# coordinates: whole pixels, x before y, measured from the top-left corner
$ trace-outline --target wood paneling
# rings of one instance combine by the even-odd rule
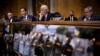
[[[23,7],[27,8],[27,0],[15,0],[17,1],[13,0],[12,0],[10,6],[11,9],[10,10],[15,14],[13,15],[20,16],[20,8]]]
[[[3,6],[1,10],[0,8],[0,13],[1,11],[0,16],[1,18],[2,16],[2,14],[6,14],[10,11],[14,13],[14,15],[19,16],[20,16],[20,8],[23,7],[27,8],[27,0],[8,0],[7,1],[6,5],[2,4],[0,4],[1,5]],[[6,1],[6,0],[5,0],[5,1]]]
[[[81,17],[79,16],[83,15],[83,11],[84,7],[89,6],[87,5],[93,6],[94,10],[95,15],[96,14],[100,14],[100,0],[54,0],[55,4],[54,7],[56,8],[54,8],[56,12],[60,12],[63,16],[68,17],[69,11],[72,10],[75,12],[75,16],[77,17]],[[8,13],[7,12],[11,11],[15,14],[13,15],[20,16],[20,8],[22,7],[26,7],[27,9],[27,0],[1,0],[3,1],[0,0],[0,13],[0,17],[3,17],[1,15],[4,14]],[[49,3],[50,5],[50,0],[33,0],[33,11],[34,15],[37,15],[39,13],[39,9],[41,4],[45,4],[49,6],[50,7]]]
[[[70,10],[76,11],[75,12],[75,14],[78,18],[80,16],[82,12],[81,11],[81,0],[59,0],[57,1],[55,0],[55,11],[59,12],[66,17],[67,17]]]
[[[100,22],[98,21],[85,21],[87,22],[83,21],[44,21],[46,22],[42,21],[36,21],[34,22],[29,21],[25,22],[14,22],[10,24],[41,24],[54,25],[60,25],[73,26],[80,27],[84,28],[82,27],[89,28],[95,28],[100,29]],[[55,22],[56,22],[56,23],[55,24]]]
[[[20,8],[23,7],[27,8],[27,0],[15,0],[17,1],[13,0],[10,0],[10,8],[9,6],[10,10],[11,11],[15,14],[13,15],[20,16]]]
[[[18,0],[18,16],[20,16],[20,8],[23,7],[27,8],[27,0]]]
[[[55,0],[55,11],[60,12],[63,16],[67,17],[70,10],[73,10],[75,13],[76,18],[77,17],[81,17],[79,16],[83,15],[84,6],[85,7],[91,5],[89,6],[93,6],[94,10],[95,15],[96,14],[100,14],[100,0]]]

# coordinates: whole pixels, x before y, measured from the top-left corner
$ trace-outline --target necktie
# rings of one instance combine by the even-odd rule
[[[45,16],[44,14],[42,17],[43,21],[46,21]]]
[[[90,19],[88,18],[86,18],[86,21],[90,21]]]
[[[73,16],[70,16],[70,21],[73,21]]]
[[[25,15],[23,18],[24,21],[28,19],[27,18]]]

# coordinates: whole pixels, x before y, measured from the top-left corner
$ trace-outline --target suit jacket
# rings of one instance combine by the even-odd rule
[[[92,15],[90,19],[90,21],[100,21],[100,16],[98,15]],[[80,21],[84,21],[85,17],[86,16],[83,16],[79,18]]]
[[[36,21],[36,18],[33,16],[31,15],[26,16],[29,17],[27,19],[29,20]],[[18,18],[19,23],[20,22],[23,21],[24,17],[22,16]]]
[[[3,29],[3,33],[2,36],[5,36],[3,35],[10,33],[7,31],[11,29],[8,28],[8,25],[4,25]],[[13,17],[10,19],[7,18],[6,20],[2,20],[3,23],[5,21],[7,23],[11,23],[10,20],[12,20],[12,22],[16,22],[16,20],[17,22],[16,17]]]
[[[17,17],[13,17],[10,19],[5,20],[8,22],[10,22],[11,19],[13,23],[14,22],[17,22]]]
[[[48,21],[52,18],[53,14],[52,13],[48,13],[47,16],[47,18],[46,18],[43,16],[41,20],[39,20],[40,15],[37,20],[37,21],[46,21],[44,20]]]
[[[66,21],[70,21],[70,15],[69,17],[64,20]],[[77,21],[77,18],[75,17],[73,17],[73,21]]]
[[[25,28],[22,29],[25,31],[25,34],[31,33],[30,32],[32,29],[32,25],[28,24],[21,25]],[[28,17],[27,20],[37,21],[36,20],[36,18],[34,16],[30,15],[26,16]],[[24,17],[22,15],[20,18],[19,16],[18,22],[22,22],[24,19]]]

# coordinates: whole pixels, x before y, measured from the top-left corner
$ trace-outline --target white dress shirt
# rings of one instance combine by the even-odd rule
[[[73,16],[70,16],[70,21],[73,21]]]
[[[90,18],[84,18],[84,21],[88,21],[92,18],[88,17]]]

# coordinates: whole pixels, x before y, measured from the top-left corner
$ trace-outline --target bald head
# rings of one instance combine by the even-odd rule
[[[10,12],[8,13],[7,14],[8,19],[11,19],[13,17],[13,13]]]
[[[40,9],[40,13],[42,14],[46,14],[50,11],[49,10],[47,5],[41,5]]]

